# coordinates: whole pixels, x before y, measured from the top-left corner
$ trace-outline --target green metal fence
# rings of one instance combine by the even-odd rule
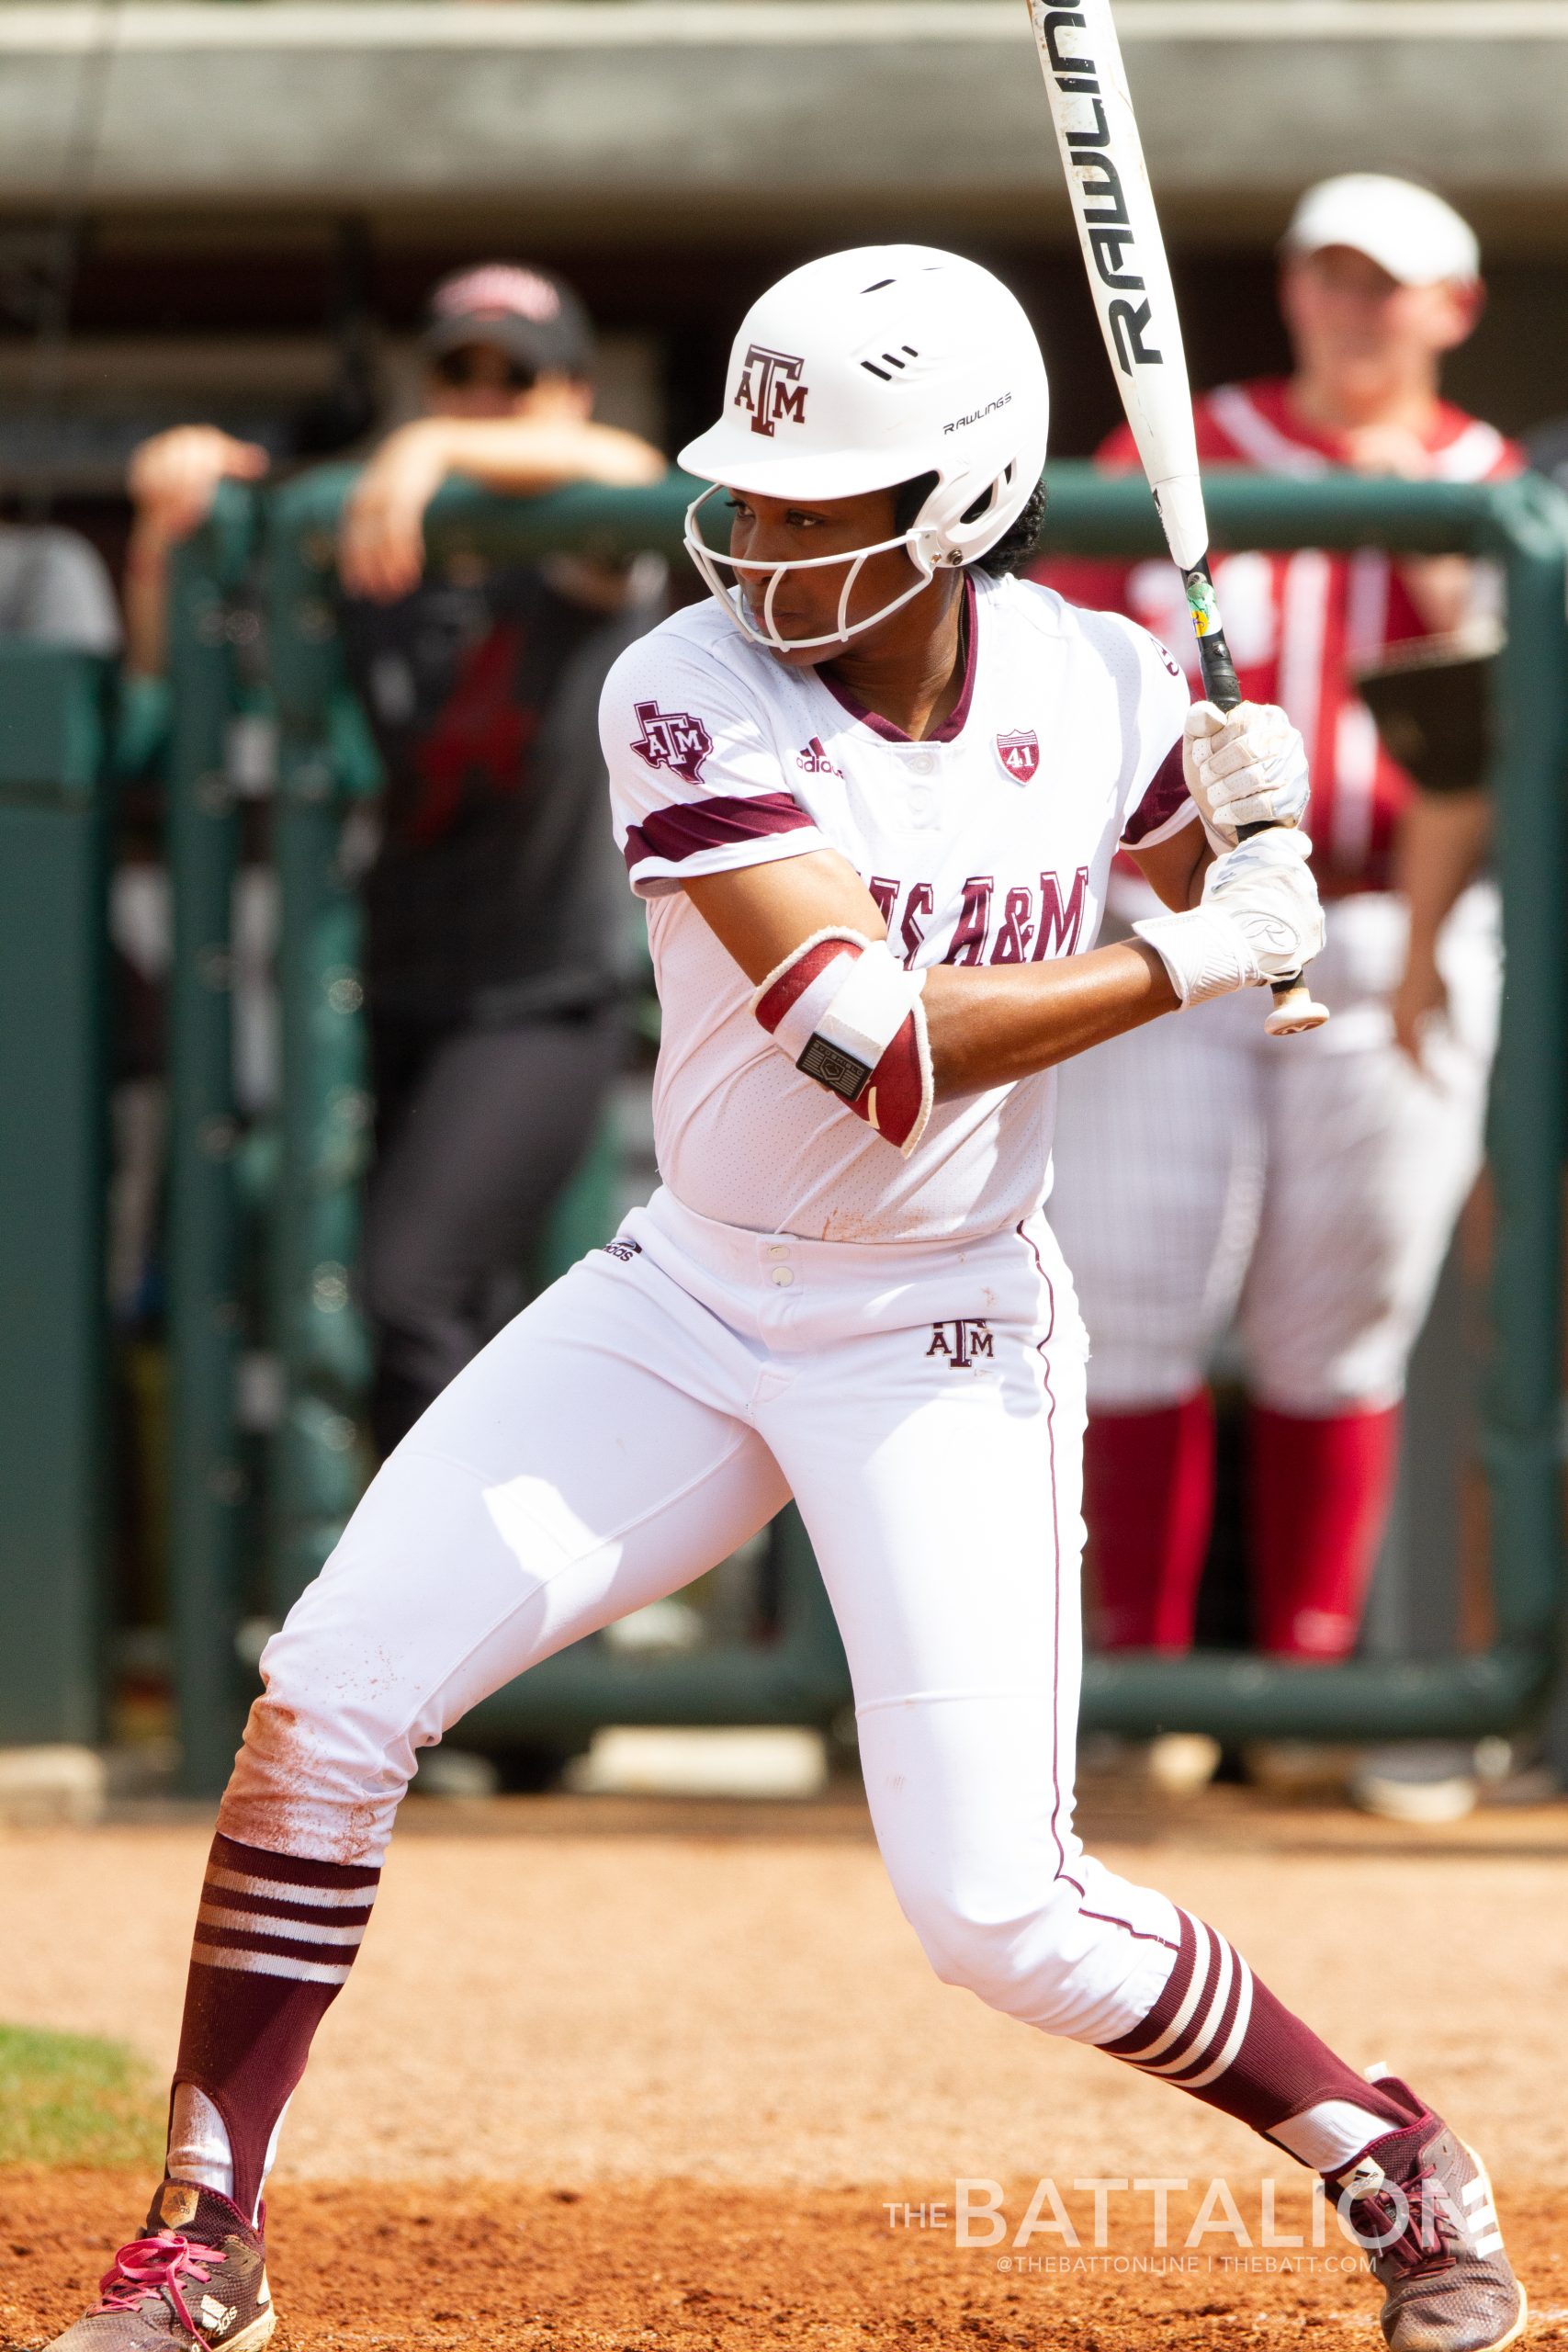
[[[1497,1232],[1484,1443],[1492,1516],[1495,1640],[1484,1654],[1449,1660],[1306,1668],[1237,1656],[1089,1661],[1083,1716],[1094,1727],[1335,1736],[1472,1736],[1513,1728],[1540,1702],[1560,1660],[1563,1587],[1558,1460],[1561,1263],[1559,1193],[1568,1034],[1562,910],[1568,902],[1568,503],[1535,478],[1488,487],[1327,480],[1296,482],[1215,473],[1208,490],[1217,544],[1466,552],[1495,559],[1506,572],[1509,633],[1502,661],[1495,782],[1508,965],[1492,1127]],[[332,537],[352,475],[333,468],[299,481],[265,503],[270,662],[282,735],[275,842],[283,910],[279,968],[285,1069],[277,1193],[273,1210],[275,1329],[288,1395],[270,1483],[270,1602],[279,1611],[320,1564],[355,1497],[360,1468],[354,1427],[365,1362],[350,1288],[367,1112],[361,1054],[355,907],[337,854],[351,787]],[[849,1696],[842,1654],[794,1514],[780,1534],[785,1607],[777,1642],[689,1657],[626,1657],[591,1642],[545,1662],[468,1718],[465,1741],[573,1743],[602,1722],[828,1721]],[[228,1701],[202,1713],[197,1688],[231,1636],[232,1376],[223,1305],[232,1295],[217,1183],[225,1112],[195,1071],[217,1078],[221,1022],[188,1028],[186,1217],[209,1188],[203,1241],[175,1236],[175,1261],[188,1274],[182,1329],[197,1339],[175,1400],[184,1500],[180,1609],[205,1612],[200,1634],[181,1636],[188,1781],[210,1787],[228,1763]],[[569,548],[610,556],[679,549],[681,515],[694,486],[675,476],[643,492],[581,488],[525,502],[456,489],[442,493],[431,517],[432,544],[522,559]],[[1047,544],[1056,552],[1157,555],[1161,542],[1145,487],[1070,466],[1053,469]],[[203,599],[218,607],[253,502],[235,492],[188,564],[185,587],[199,641]],[[203,789],[220,628],[209,667],[187,641],[178,795]],[[211,913],[224,813],[214,801],[203,859],[195,842],[181,880]],[[191,956],[223,950],[205,914],[183,925],[184,989],[192,990]]]
[[[233,908],[241,850],[240,813],[230,766],[230,729],[239,703],[235,595],[250,558],[254,514],[249,501],[228,503],[199,544],[183,550],[174,571],[170,628],[173,724],[168,757],[167,853],[175,915],[169,1007],[169,1206],[167,1225],[167,1336],[170,1373],[169,1574],[171,1658],[185,1783],[195,1793],[220,1785],[238,1741],[246,1697],[234,1641],[242,1612],[241,1545],[249,1496],[237,1429],[237,1394],[242,1344],[240,1129],[233,1099]]]
[[[92,1741],[101,1734],[106,1612],[103,1551],[106,1482],[104,1187],[107,1109],[104,962],[109,665],[83,654],[15,643],[0,644],[0,1742]]]

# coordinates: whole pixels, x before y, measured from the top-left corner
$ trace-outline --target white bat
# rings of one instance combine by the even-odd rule
[[[1031,17],[1093,300],[1124,409],[1173,559],[1181,571],[1198,644],[1206,696],[1224,711],[1242,700],[1224,636],[1208,560],[1209,543],[1189,380],[1174,291],[1109,0],[1080,0],[1072,7],[1030,0]],[[1274,984],[1275,1003],[1265,1026],[1276,1035],[1317,1027],[1329,1017],[1298,977]]]

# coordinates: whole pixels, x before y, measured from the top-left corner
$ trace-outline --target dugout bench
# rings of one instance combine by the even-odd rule
[[[209,529],[184,552],[176,578],[169,846],[176,916],[172,995],[169,1343],[173,1372],[171,1574],[175,1663],[186,1787],[211,1792],[226,1777],[249,1677],[236,1657],[246,1494],[238,1407],[240,1237],[248,1202],[266,1234],[268,1341],[283,1377],[261,1500],[268,1615],[278,1615],[321,1563],[355,1498],[364,1464],[356,1419],[367,1365],[350,1283],[368,1122],[361,1037],[356,904],[339,854],[362,769],[363,727],[344,683],[332,537],[353,473],[328,467],[269,494],[226,489]],[[1351,1739],[1479,1736],[1515,1729],[1542,1707],[1562,1660],[1563,1571],[1560,1484],[1561,1210],[1568,1047],[1568,502],[1536,477],[1489,486],[1276,480],[1215,470],[1205,481],[1216,546],[1472,552],[1499,561],[1506,578],[1508,640],[1500,661],[1494,775],[1508,968],[1490,1127],[1497,1224],[1482,1447],[1490,1500],[1494,1639],[1481,1653],[1307,1669],[1231,1653],[1087,1662],[1085,1728]],[[797,1516],[777,1521],[777,1636],[688,1654],[624,1655],[594,1637],[537,1667],[464,1720],[463,1747],[576,1746],[604,1723],[829,1724],[850,1696],[842,1653]],[[243,1138],[232,1102],[230,924],[241,839],[225,747],[259,581],[279,743],[271,844],[281,912],[276,962],[283,1086],[276,1135]],[[536,500],[502,500],[455,486],[432,509],[433,542],[494,554],[679,552],[682,514],[694,487],[678,475],[643,491],[581,487]],[[1053,552],[1153,557],[1164,550],[1145,485],[1068,464],[1051,469],[1046,544]],[[607,1237],[610,1193],[602,1154],[563,1211],[559,1261]],[[0,1498],[0,1651],[34,1623],[7,1600],[15,1509]]]

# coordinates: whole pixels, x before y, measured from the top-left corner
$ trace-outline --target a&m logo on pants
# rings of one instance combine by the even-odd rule
[[[986,1319],[960,1317],[931,1324],[932,1337],[926,1356],[947,1358],[949,1369],[971,1369],[977,1358],[994,1359],[994,1340]]]

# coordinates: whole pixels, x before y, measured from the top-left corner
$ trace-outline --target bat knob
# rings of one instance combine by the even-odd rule
[[[1271,1036],[1285,1036],[1317,1029],[1330,1019],[1329,1010],[1314,1000],[1304,981],[1299,977],[1294,979],[1275,984],[1274,1003],[1265,1022],[1265,1032]]]

